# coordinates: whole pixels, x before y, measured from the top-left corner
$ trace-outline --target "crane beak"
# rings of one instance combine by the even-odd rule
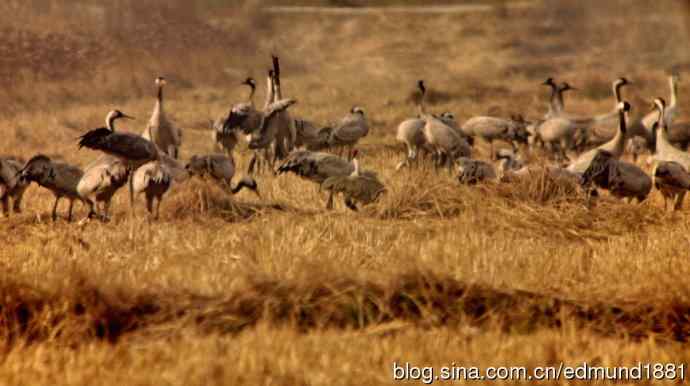
[[[135,118],[131,116],[124,114],[123,113],[122,118],[131,120],[135,120]]]

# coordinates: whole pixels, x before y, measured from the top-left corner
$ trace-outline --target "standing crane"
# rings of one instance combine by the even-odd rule
[[[151,161],[159,160],[160,156],[155,144],[141,136],[131,133],[117,132],[115,129],[115,121],[119,119],[135,119],[118,110],[114,110],[109,112],[106,118],[106,127],[97,128],[89,131],[80,137],[78,145],[80,149],[84,147],[102,152],[116,157],[122,160],[127,166],[129,170],[130,207],[132,215],[134,211],[134,198],[133,175],[134,171],[143,165]]]
[[[154,81],[158,89],[156,102],[150,119],[146,129],[142,135],[145,139],[152,141],[161,151],[176,159],[178,158],[179,147],[181,146],[181,132],[169,119],[163,108],[163,88],[167,83],[164,77],[159,77]]]

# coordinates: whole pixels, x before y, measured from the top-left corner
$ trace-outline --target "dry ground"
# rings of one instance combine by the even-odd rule
[[[625,93],[637,113],[647,112],[650,97],[668,94],[666,74],[690,67],[685,3],[669,1],[535,2],[529,7],[498,6],[491,11],[441,15],[389,14],[331,15],[262,13],[263,3],[183,2],[121,1],[109,7],[86,1],[79,7],[43,0],[0,4],[4,29],[0,50],[0,153],[29,157],[40,152],[83,166],[98,155],[86,150],[77,151],[75,137],[101,122],[109,109],[118,108],[139,118],[126,128],[142,131],[153,103],[153,79],[161,73],[169,79],[168,108],[184,131],[183,158],[213,150],[207,122],[246,96],[238,84],[247,74],[262,78],[272,51],[284,58],[284,93],[299,100],[292,113],[323,123],[337,119],[356,103],[366,109],[373,129],[361,146],[361,164],[378,172],[390,191],[381,201],[355,214],[342,206],[328,213],[316,186],[292,176],[259,175],[261,200],[247,192],[232,198],[198,180],[175,188],[163,202],[161,221],[127,220],[125,193],[116,196],[114,222],[85,226],[49,221],[51,197],[35,185],[27,192],[24,213],[0,221],[0,296],[0,379],[2,384],[205,385],[211,384],[322,385],[390,384],[393,361],[439,366],[455,364],[482,366],[575,364],[624,365],[642,361],[687,363],[690,305],[688,256],[690,227],[688,209],[672,215],[663,213],[658,192],[642,205],[628,205],[606,198],[588,210],[579,195],[539,179],[515,185],[461,187],[449,175],[425,169],[392,172],[403,154],[393,135],[396,124],[414,113],[411,97],[415,80],[424,78],[433,89],[431,109],[454,111],[461,121],[473,115],[522,113],[533,119],[543,114],[546,91],[539,83],[548,75],[566,79],[581,89],[568,98],[568,110],[585,114],[611,109],[609,81],[623,74],[636,84]],[[245,166],[249,153],[241,149],[236,159]],[[480,143],[478,153],[486,157],[486,147]],[[681,108],[686,100],[681,83]]]

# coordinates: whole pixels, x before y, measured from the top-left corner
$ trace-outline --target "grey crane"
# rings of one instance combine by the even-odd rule
[[[679,163],[671,161],[662,161],[656,163],[653,169],[652,174],[653,184],[656,189],[660,191],[664,199],[664,210],[667,210],[668,200],[673,201],[672,210],[675,211],[682,208],[685,195],[690,188],[690,173]]]
[[[598,151],[605,150],[615,158],[617,159],[621,157],[625,149],[625,143],[627,127],[626,126],[626,117],[630,110],[630,103],[623,101],[618,104],[619,126],[615,136],[609,141],[592,150],[589,151],[582,154],[573,162],[568,166],[568,170],[575,173],[584,173],[596,155]]]
[[[487,162],[475,159],[465,157],[461,157],[457,160],[458,168],[457,180],[462,184],[476,184],[483,181],[490,180],[495,180],[497,177],[496,171],[493,165]]]
[[[655,110],[630,123],[630,135],[635,136],[641,136],[647,140],[648,148],[653,149],[655,145],[656,137],[653,129],[654,123],[657,122],[658,114]],[[679,76],[674,74],[674,75],[669,76],[670,98],[670,104],[664,106],[664,122],[667,128],[672,127],[674,119],[677,114],[677,97]]]
[[[19,178],[19,174],[23,166],[23,162],[13,157],[0,157],[0,201],[2,201],[2,209],[5,216],[10,216],[10,199],[12,202],[12,210],[16,213],[21,213],[21,204],[24,193],[28,185],[28,181],[23,181]]]
[[[330,191],[332,195],[342,194],[345,205],[350,209],[354,211],[358,211],[357,204],[366,205],[375,201],[385,192],[385,188],[374,172],[361,173],[357,157],[358,152],[355,148],[352,155],[352,161],[354,168],[353,172],[349,175],[342,175],[329,177],[324,180],[320,187],[324,190]],[[329,208],[331,210],[332,204]]]
[[[577,90],[568,83],[564,82],[559,85],[555,82],[553,78],[549,77],[542,84],[551,87],[551,93],[549,103],[548,110],[543,119],[548,119],[554,117],[564,114],[564,109],[565,107],[564,102],[563,93],[570,90]]]
[[[134,214],[134,200],[133,171],[150,161],[154,161],[159,160],[160,156],[156,146],[150,141],[138,135],[132,133],[118,132],[115,129],[115,121],[120,118],[129,119],[135,119],[117,110],[113,110],[106,116],[106,127],[97,128],[89,131],[79,138],[79,148],[85,147],[93,150],[97,150],[121,159],[127,166],[130,171],[129,176],[130,204],[131,213]]]
[[[76,199],[88,206],[89,210],[87,218],[90,218],[96,215],[93,202],[88,198],[80,196],[77,190],[77,186],[83,175],[83,171],[79,168],[75,166],[60,162],[53,161],[45,155],[40,154],[31,158],[22,169],[19,173],[19,178],[28,183],[35,182],[40,186],[45,188],[51,191],[55,198],[54,204],[52,210],[52,218],[54,222],[57,218],[57,210],[59,201],[64,197],[69,200],[68,217],[68,221],[72,221],[72,216],[73,204]]]
[[[207,155],[193,155],[185,167],[190,175],[197,175],[202,177],[207,176],[219,183],[223,189],[234,195],[246,187],[259,195],[257,182],[252,177],[248,176],[242,178],[235,187],[232,187],[232,180],[235,174],[236,169],[234,159],[230,156],[219,154],[211,154]]]
[[[147,126],[142,135],[142,137],[152,142],[163,152],[173,158],[178,158],[178,154],[182,139],[180,129],[173,124],[164,110],[163,101],[163,88],[167,83],[164,77],[158,76],[155,81],[157,88],[157,95],[156,102]]]
[[[426,122],[423,130],[425,141],[429,146],[436,158],[436,165],[439,166],[445,163],[450,169],[454,160],[460,157],[471,157],[471,146],[456,130],[449,126],[443,121],[430,114],[427,113],[424,103],[426,94],[426,87],[423,80],[419,80],[417,84],[421,94],[421,96],[418,104],[419,116]]]
[[[269,73],[267,80],[267,90],[266,99],[263,111],[263,115],[259,121],[261,124],[267,114],[272,114],[271,118],[265,121],[266,125],[265,127],[256,126],[254,131],[250,135],[250,144],[255,150],[264,149],[264,158],[269,159],[268,152],[272,149],[273,157],[269,162],[272,168],[274,161],[284,159],[287,155],[294,147],[297,135],[294,121],[287,110],[281,110],[271,113],[274,104],[279,103],[283,100],[281,81],[281,72],[280,61],[277,56],[272,55],[272,62],[273,66]],[[250,163],[250,173],[258,157],[256,151]]]
[[[234,130],[225,131],[224,128],[225,123],[229,118],[233,110],[239,105],[235,105],[226,113],[218,117],[212,124],[213,130],[213,139],[215,144],[223,151],[227,154],[231,154],[239,140],[239,133]],[[256,89],[256,82],[253,78],[248,77],[240,84],[250,87],[250,94],[246,103],[247,109],[254,109],[255,111],[254,97]]]
[[[668,125],[665,118],[665,115],[666,104],[664,99],[659,97],[660,98],[655,98],[654,103],[657,114],[657,122],[653,125],[652,129],[656,138],[655,145],[655,152],[652,158],[655,162],[666,161],[672,161],[678,163],[687,169],[690,168],[690,154],[675,147],[669,142]]]
[[[315,183],[321,186],[325,180],[331,177],[351,175],[355,169],[353,163],[345,159],[334,154],[322,152],[316,152],[305,150],[296,150],[289,155],[276,170],[276,174],[293,173],[300,177]],[[330,193],[326,208],[332,208],[333,200],[333,192]],[[360,171],[360,174],[367,174],[372,172],[364,171]]]
[[[133,192],[134,195],[145,194],[146,198],[146,205],[149,215],[155,219],[159,219],[160,206],[162,199],[172,185],[174,178],[173,172],[168,165],[160,160],[156,160],[147,162],[133,172],[132,182]]]
[[[407,152],[405,158],[396,166],[396,170],[400,170],[402,167],[409,166],[413,160],[417,160],[417,156],[420,151],[432,154],[432,150],[426,142],[424,134],[424,129],[426,122],[422,117],[417,116],[405,120],[399,124],[396,130],[396,140],[405,145]],[[454,114],[450,112],[444,112],[437,118],[450,127],[454,129],[457,125]],[[472,138],[468,136],[467,141],[471,145]]]
[[[582,186],[587,188],[593,184],[603,189],[608,190],[614,197],[631,200],[635,199],[640,202],[644,201],[650,192],[652,187],[652,180],[644,171],[634,164],[619,160],[610,152],[606,150],[597,150],[596,154],[582,176],[581,181]]]
[[[598,146],[610,140],[616,136],[618,132],[616,129],[611,130],[611,128],[601,128],[594,126],[587,128],[581,132],[582,136],[579,139],[579,147],[589,146],[593,145]],[[612,82],[612,89],[615,103],[613,107],[617,108],[623,101],[621,90],[624,86],[632,84],[626,77],[620,77]],[[624,137],[629,137],[632,135],[627,135]],[[631,132],[629,128],[627,132]]]
[[[332,147],[348,148],[347,155],[348,159],[352,159],[354,148],[360,139],[366,136],[369,132],[369,126],[363,108],[354,105],[345,117],[343,117],[330,133],[328,140],[328,145]]]
[[[524,143],[527,139],[527,132],[526,130],[527,124],[521,116],[515,116],[509,119],[487,116],[477,116],[470,119],[463,124],[461,128],[462,132],[466,135],[474,137],[479,137],[490,144],[490,154],[494,158],[494,140],[503,140],[509,142],[516,149],[516,143]]]
[[[77,185],[77,191],[81,197],[90,199],[95,196],[96,210],[100,202],[102,205],[102,218],[106,221],[109,217],[109,211],[112,198],[117,191],[126,184],[129,176],[129,170],[126,164],[121,159],[111,155],[103,155],[90,164],[85,168],[84,173]]]

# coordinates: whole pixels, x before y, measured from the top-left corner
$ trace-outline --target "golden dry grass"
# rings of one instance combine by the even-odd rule
[[[568,109],[582,114],[611,109],[608,81],[623,74],[636,84],[625,93],[638,113],[647,111],[641,101],[667,94],[666,72],[685,69],[690,64],[684,6],[667,0],[657,9],[642,1],[535,3],[529,7],[498,7],[491,12],[439,15],[384,14],[333,16],[263,14],[260,2],[189,6],[176,2],[154,13],[154,1],[123,1],[101,9],[96,1],[67,18],[66,9],[55,2],[37,0],[35,8],[12,0],[0,14],[14,35],[0,45],[0,129],[4,133],[0,153],[29,157],[39,151],[84,166],[98,154],[76,148],[76,136],[101,123],[108,110],[116,107],[139,118],[125,129],[142,131],[153,103],[153,79],[161,73],[169,79],[168,108],[184,131],[183,159],[213,150],[207,122],[246,96],[238,84],[247,74],[262,79],[271,51],[282,55],[285,93],[300,100],[292,113],[322,123],[339,119],[354,103],[365,107],[373,129],[360,147],[362,165],[378,172],[389,191],[380,201],[354,214],[339,204],[334,212],[324,211],[325,197],[315,185],[292,176],[259,175],[260,198],[246,192],[232,198],[199,179],[177,187],[164,200],[159,222],[127,218],[126,194],[115,196],[113,222],[83,225],[49,221],[51,196],[34,185],[26,195],[24,213],[0,220],[1,241],[0,378],[4,384],[200,384],[333,385],[390,384],[393,361],[439,366],[453,363],[476,366],[577,364],[624,365],[639,361],[687,363],[690,305],[687,254],[690,247],[688,210],[666,215],[657,192],[641,205],[627,205],[605,196],[589,210],[578,192],[541,176],[511,184],[460,186],[451,175],[423,168],[393,172],[403,153],[393,138],[396,124],[415,113],[410,98],[415,79],[424,78],[435,91],[431,110],[456,112],[462,122],[472,115],[521,113],[533,118],[542,115],[546,90],[537,85],[547,76],[563,77],[582,90],[568,98]],[[235,158],[244,169],[249,153],[242,148]],[[488,148],[479,143],[479,156],[486,157]],[[77,217],[86,214],[77,204]]]

